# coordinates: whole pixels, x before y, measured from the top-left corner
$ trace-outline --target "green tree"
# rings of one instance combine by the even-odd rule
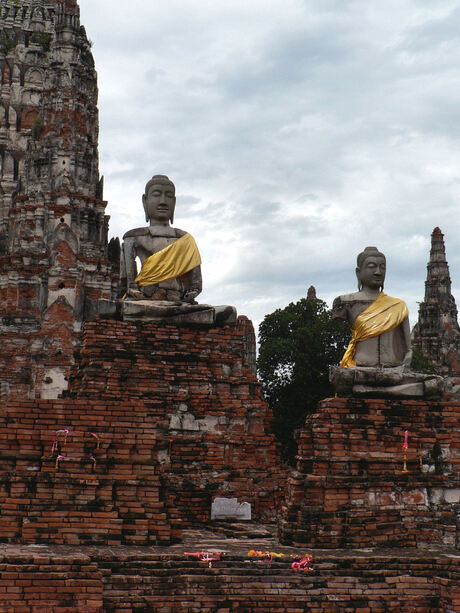
[[[296,452],[296,444],[294,438],[294,431],[303,425],[306,415],[313,412],[316,408],[318,401],[334,394],[333,389],[329,381],[329,366],[339,363],[350,337],[350,332],[347,324],[332,319],[332,312],[328,310],[325,302],[316,298],[304,298],[266,316],[259,328],[260,344],[258,363],[258,371],[265,397],[274,415],[272,430],[282,445],[283,458],[293,463]]]
[[[411,369],[417,372],[429,374],[436,372],[436,368],[434,364],[426,357],[420,349],[417,348],[413,350],[411,365]]]

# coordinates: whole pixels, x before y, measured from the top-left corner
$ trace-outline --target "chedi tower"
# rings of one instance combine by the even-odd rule
[[[432,232],[430,257],[427,267],[427,279],[425,283],[425,300],[420,304],[418,322],[413,331],[413,346],[421,350],[426,357],[435,365],[438,372],[446,377],[460,374],[460,329],[458,324],[456,303],[451,291],[451,279],[445,251],[444,236],[437,226]]]
[[[97,300],[114,296],[116,281],[114,268],[108,259],[108,220],[98,165],[98,139],[97,78],[89,41],[80,22],[79,8],[75,0],[3,0],[0,10],[0,57],[1,79],[0,103],[0,365],[2,373],[0,380],[2,396],[55,397],[67,387],[66,380],[79,339],[82,322],[93,313]]]

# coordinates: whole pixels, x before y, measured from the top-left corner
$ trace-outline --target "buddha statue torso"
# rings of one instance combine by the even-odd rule
[[[134,280],[137,276],[137,268],[134,263],[137,256],[142,264],[152,255],[160,251],[186,234],[183,230],[169,226],[157,226],[153,225],[146,228],[140,228],[131,230],[124,235],[124,253],[129,256],[126,259],[126,266],[127,276],[130,280],[131,289]],[[142,298],[172,301],[184,301],[188,291],[195,291],[194,297],[201,292],[201,267],[196,268],[179,277],[153,285],[139,288]]]
[[[408,350],[406,337],[403,326],[399,326],[394,329],[372,338],[367,339],[357,343],[356,351],[354,359],[357,366],[374,366],[379,365],[383,367],[394,367],[402,364]],[[357,292],[350,294],[340,296],[335,299],[333,305],[333,315],[335,318],[347,321],[353,330],[357,317],[375,301],[367,297],[361,292]]]

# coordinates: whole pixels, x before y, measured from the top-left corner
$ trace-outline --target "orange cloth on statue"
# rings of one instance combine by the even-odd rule
[[[201,258],[195,240],[191,235],[187,233],[176,241],[151,256],[144,261],[140,274],[136,277],[135,282],[141,287],[156,284],[174,279],[188,272],[201,264]]]
[[[392,330],[399,326],[408,316],[408,309],[404,301],[388,296],[382,292],[370,306],[357,316],[352,334],[352,339],[344,355],[340,364],[341,368],[347,368],[356,366],[354,359],[357,347],[357,343],[380,335]]]

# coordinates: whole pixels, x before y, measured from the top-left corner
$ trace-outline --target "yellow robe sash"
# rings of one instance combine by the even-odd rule
[[[201,264],[201,258],[195,240],[191,235],[187,233],[169,245],[145,260],[140,273],[134,281],[141,287],[152,285],[171,280],[183,275]]]
[[[346,368],[356,366],[354,359],[357,347],[357,343],[380,335],[396,328],[408,317],[408,310],[405,302],[399,299],[388,296],[382,292],[370,306],[357,316],[352,334],[352,339],[342,359],[340,366]]]

